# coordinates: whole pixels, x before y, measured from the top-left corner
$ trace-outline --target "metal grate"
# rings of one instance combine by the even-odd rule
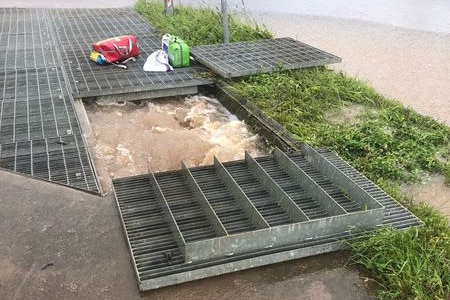
[[[132,255],[136,273],[141,291],[291,259],[337,250],[343,247],[342,241],[359,237],[366,233],[357,229],[373,230],[382,224],[400,229],[423,224],[416,217],[333,153],[325,149],[316,150],[306,145],[301,152],[286,154],[276,149],[273,155],[254,159],[247,154],[245,160],[223,163],[216,160],[213,166],[190,168],[183,166],[182,170],[144,175],[113,180],[115,195]]]
[[[206,66],[225,78],[237,77],[267,72],[275,71],[281,69],[297,69],[316,66],[321,66],[340,62],[341,58],[290,38],[278,38],[276,39],[271,39],[215,45],[208,45],[193,47],[191,53],[197,61]]]
[[[58,55],[59,48],[54,39],[54,35],[45,10],[39,9],[0,8],[0,49],[5,55],[0,57],[0,167],[59,183],[82,189],[98,192],[99,189],[84,141],[81,137],[81,133],[73,103],[73,99],[68,90]]]
[[[68,77],[75,97],[90,97],[126,93],[139,92],[198,86],[213,83],[210,79],[203,75],[207,70],[200,67],[193,67],[178,69],[171,72],[144,72],[142,68],[147,57],[153,52],[161,48],[160,37],[155,34],[152,27],[131,9],[53,9],[48,11],[58,41],[63,47],[62,59],[67,71]],[[127,64],[129,69],[125,70],[112,66],[99,66],[88,59],[92,42],[119,35],[132,34],[137,35],[141,53],[136,62]]]
[[[46,18],[44,10],[38,9],[0,8],[0,51],[2,54],[0,57],[0,70],[15,69],[21,69],[47,67],[53,67],[57,65],[57,60],[52,45],[52,33]]]
[[[97,182],[91,168],[89,157],[82,138],[78,135],[68,135],[64,136],[11,143],[4,143],[0,145],[0,167],[27,174],[46,180],[78,188],[95,192],[99,192]]]
[[[47,69],[43,68],[40,69],[25,69],[11,70],[0,72],[0,78],[4,78],[3,84],[0,84],[0,88],[3,93],[3,97],[0,103],[0,144],[9,143],[54,137],[65,135],[75,134],[79,135],[81,132],[76,117],[73,105],[72,100],[65,88],[61,70],[58,68]]]

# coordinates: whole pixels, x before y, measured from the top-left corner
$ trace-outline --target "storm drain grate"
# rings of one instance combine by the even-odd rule
[[[54,68],[50,69],[43,68],[39,69],[27,69],[9,70],[4,72],[0,72],[0,78],[4,78],[2,85],[0,82],[0,88],[3,93],[3,97],[0,101],[0,144],[9,143],[54,137],[73,134],[81,134],[80,130],[76,117],[72,99],[65,88],[65,84],[60,68]]]
[[[67,70],[68,77],[75,97],[89,97],[170,89],[180,89],[181,94],[184,87],[194,87],[212,83],[211,79],[205,76],[206,69],[194,66],[175,70],[170,72],[144,72],[142,68],[148,56],[153,52],[161,48],[160,36],[156,35],[150,25],[131,9],[52,9],[48,11],[57,40],[63,46],[62,61]],[[92,42],[120,35],[133,34],[137,35],[141,53],[136,62],[129,62],[127,70],[108,65],[100,67],[88,59]]]
[[[0,70],[15,69],[21,69],[47,67],[53,67],[57,65],[57,61],[56,56],[53,50],[52,38],[52,33],[46,18],[44,10],[39,9],[0,8]]]
[[[99,192],[96,179],[92,171],[88,154],[81,136],[75,135],[63,136],[43,139],[35,139],[31,141],[24,141],[13,143],[0,144],[0,167],[23,173],[46,180],[78,188],[95,192]]]
[[[99,193],[99,188],[84,140],[81,137],[81,131],[74,108],[72,96],[68,90],[58,53],[62,47],[58,47],[45,9],[0,8],[0,51],[6,55],[0,56],[0,167],[70,186]]]
[[[215,45],[205,45],[193,47],[191,52],[195,59],[199,62],[225,78],[238,77],[242,76],[275,71],[282,69],[287,70],[326,65],[340,62],[341,58],[326,52],[290,38],[278,38],[276,39],[271,39]]]
[[[147,290],[244,269],[341,249],[344,245],[342,241],[359,237],[383,225],[391,225],[400,229],[423,224],[416,217],[333,153],[325,149],[316,150],[306,145],[301,151],[287,154],[276,149],[273,155],[255,158],[246,153],[245,160],[223,163],[215,159],[214,165],[188,169],[183,163],[182,170],[150,174],[113,180],[115,195],[141,290]]]

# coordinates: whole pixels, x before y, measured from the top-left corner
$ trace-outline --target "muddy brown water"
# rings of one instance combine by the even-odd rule
[[[203,96],[192,96],[185,98],[175,98],[147,101],[136,104],[132,102],[127,102],[103,104],[99,102],[85,106],[92,130],[91,146],[94,151],[95,158],[100,164],[99,168],[104,168],[111,178],[123,177],[147,173],[151,171],[163,171],[180,169],[182,160],[190,167],[212,164],[215,156],[222,161],[244,159],[245,150],[256,157],[267,153],[267,149],[261,137],[251,132],[245,123],[226,110],[217,99],[210,98]]]

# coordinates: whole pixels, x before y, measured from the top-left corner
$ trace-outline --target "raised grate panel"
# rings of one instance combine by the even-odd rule
[[[199,62],[225,78],[237,77],[267,72],[275,71],[281,69],[297,69],[316,66],[321,66],[340,62],[341,58],[326,52],[290,38],[279,38],[275,39],[270,39],[246,42],[242,42],[214,45],[208,45],[193,47],[191,52],[195,59]]]
[[[383,213],[385,218],[377,219],[377,226],[388,225],[401,229],[423,224],[415,216],[333,153],[325,149],[319,149],[317,157],[306,151],[280,155],[279,149],[272,155],[253,160],[246,155],[246,159],[222,164],[215,162],[213,166],[207,166],[138,176],[113,180],[115,195],[129,244],[141,290],[145,290],[267,264],[342,249],[343,241],[360,237],[366,232],[357,230],[367,222],[373,222],[373,214]],[[285,203],[290,199],[297,204],[295,208],[305,212],[306,219],[295,220]],[[275,246],[278,240],[298,235],[305,237]],[[327,194],[336,206],[332,207],[326,204],[320,191]],[[283,192],[268,189],[268,181],[276,184]],[[218,219],[226,232],[211,227]],[[269,245],[242,251],[241,246],[250,247],[254,244]],[[197,261],[191,250],[207,254]],[[266,241],[264,233],[271,229],[276,234]],[[222,249],[230,246],[227,239],[235,237],[236,241],[228,251]],[[301,173],[315,183],[309,183],[296,175]],[[207,247],[194,245],[198,243],[216,248],[209,253]],[[287,225],[289,229],[287,236],[279,235]],[[170,213],[163,209],[165,201],[168,205]],[[201,191],[195,193],[195,182]],[[321,226],[307,227],[312,222]],[[245,205],[252,202],[254,210]],[[323,168],[322,161],[331,169]],[[382,203],[383,211],[377,208]],[[258,217],[265,222],[259,224]],[[216,251],[222,251],[223,255],[218,255]],[[206,204],[214,213],[205,208]],[[178,234],[185,238],[180,241]],[[292,170],[302,170],[298,174]],[[215,244],[214,240],[220,240],[219,244]],[[157,197],[159,192],[163,198]]]

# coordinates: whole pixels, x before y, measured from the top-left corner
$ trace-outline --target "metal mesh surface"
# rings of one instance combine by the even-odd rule
[[[98,192],[98,188],[96,179],[90,167],[89,157],[82,138],[78,135],[68,135],[64,136],[42,139],[37,139],[13,143],[4,143],[0,144],[0,167],[27,174],[43,179],[82,189]]]
[[[56,55],[53,50],[52,33],[45,15],[45,11],[41,9],[0,8],[0,70],[13,69],[21,69],[45,67],[53,67],[57,65]]]
[[[38,9],[0,8],[0,51],[6,55],[0,57],[0,167],[27,174],[47,180],[82,189],[98,192],[99,189],[84,141],[81,137],[81,131],[73,104],[73,99],[66,83],[61,61],[58,55],[59,48],[56,43],[46,10]]]
[[[273,39],[225,44],[200,46],[191,48],[191,53],[197,61],[211,69],[223,77],[229,78],[274,71],[280,69],[297,69],[316,66],[320,66],[340,62],[340,58],[324,51],[313,47],[290,38],[279,38]]]
[[[78,97],[87,97],[134,92],[148,91],[196,86],[213,83],[201,74],[208,70],[200,67],[193,67],[178,69],[171,72],[144,72],[142,68],[148,56],[161,47],[160,37],[155,34],[152,27],[138,15],[130,9],[54,9],[48,11],[58,41],[62,46],[64,50],[61,54],[74,95]],[[110,65],[100,66],[90,61],[88,57],[92,47],[92,42],[120,35],[133,34],[137,35],[141,53],[136,62],[129,62],[127,71]]]
[[[80,134],[80,129],[76,117],[72,101],[64,85],[60,68],[42,69],[19,69],[0,72],[0,78],[4,79],[0,86],[3,96],[0,102],[0,144],[9,143],[54,137],[71,134]]]

